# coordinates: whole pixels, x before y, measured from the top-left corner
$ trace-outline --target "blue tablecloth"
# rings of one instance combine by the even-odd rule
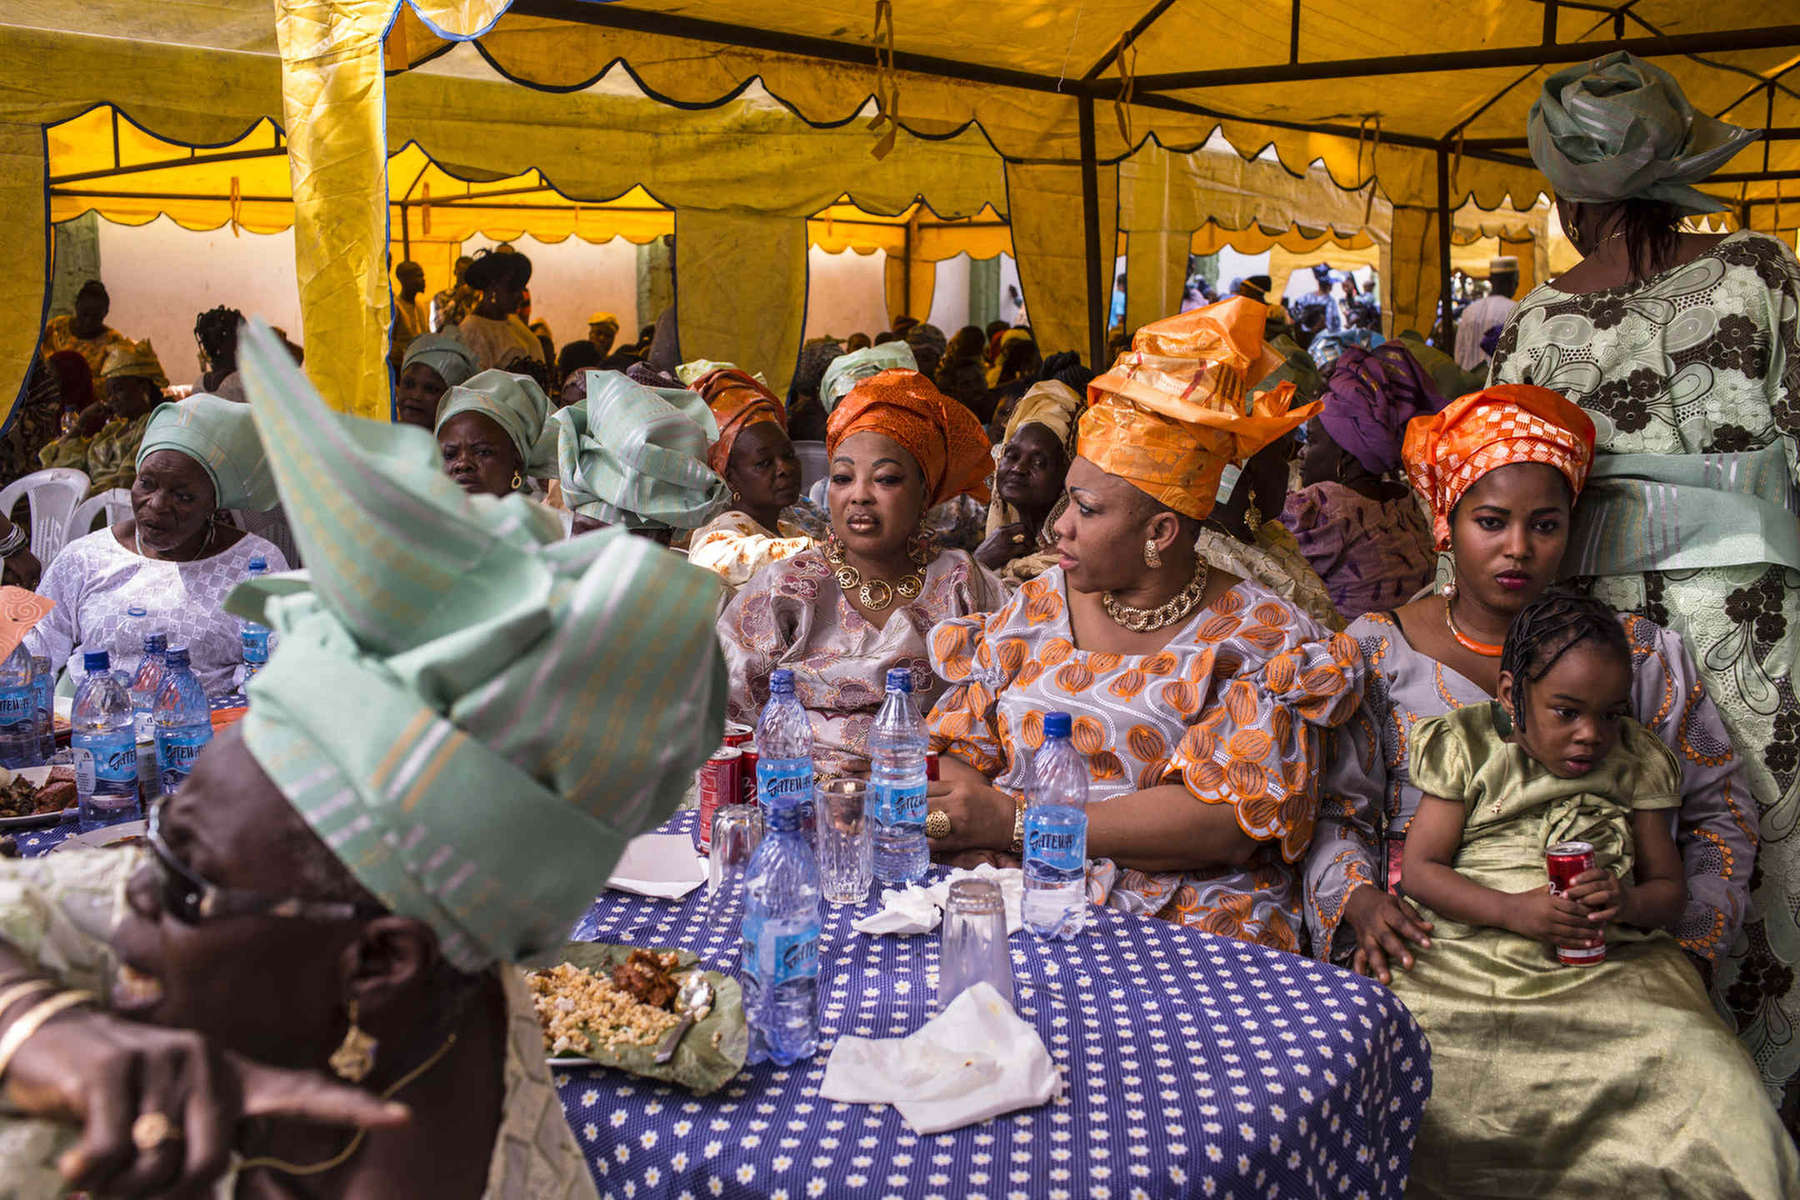
[[[1384,987],[1316,961],[1146,918],[1092,908],[1089,928],[1074,942],[1045,944],[1020,931],[1011,940],[1019,1012],[1038,1030],[1063,1075],[1064,1094],[1049,1105],[945,1134],[917,1137],[891,1107],[838,1104],[817,1096],[831,1042],[840,1033],[893,1038],[911,1033],[934,1015],[938,935],[872,937],[851,932],[850,922],[875,908],[874,898],[860,909],[826,906],[821,956],[822,1046],[816,1058],[789,1068],[751,1066],[722,1091],[704,1098],[604,1069],[562,1071],[555,1076],[566,1112],[604,1197],[669,1200],[686,1197],[890,1200],[1233,1196],[1402,1197],[1431,1076],[1426,1042],[1405,1008]],[[735,899],[713,907],[701,889],[678,902],[604,892],[576,928],[575,938],[688,949],[713,969],[735,970],[741,906]],[[66,826],[19,835],[22,851],[41,854],[73,830]],[[690,833],[694,817],[684,812],[663,831]]]

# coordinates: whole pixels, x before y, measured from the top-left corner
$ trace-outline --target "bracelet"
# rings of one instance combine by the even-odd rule
[[[0,541],[0,558],[4,558],[12,555],[23,549],[29,540],[29,536],[24,528],[14,525],[12,533],[4,541]]]
[[[1024,795],[1020,795],[1016,801],[1011,851],[1014,855],[1022,858],[1024,850],[1024,832],[1026,805]]]
[[[93,1000],[92,992],[77,990],[59,993],[39,1003],[7,1027],[0,1039],[0,1080],[3,1080],[11,1060],[27,1041],[50,1019],[68,1008]]]
[[[13,985],[0,992],[0,1015],[2,1015],[21,999],[38,992],[55,989],[55,985],[48,979],[34,977]]]

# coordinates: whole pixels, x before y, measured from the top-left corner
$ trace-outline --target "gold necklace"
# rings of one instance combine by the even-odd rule
[[[909,547],[909,555],[918,568],[891,584],[878,578],[864,581],[858,569],[847,562],[841,543],[834,536],[827,539],[825,551],[839,587],[847,593],[854,591],[865,608],[877,612],[887,609],[897,597],[909,602],[921,595],[925,576],[925,566],[928,561],[922,539],[915,539],[915,544]]]
[[[1210,567],[1203,561],[1197,561],[1195,574],[1187,585],[1162,605],[1152,609],[1133,608],[1120,602],[1112,591],[1102,592],[1102,605],[1107,614],[1116,624],[1135,632],[1146,632],[1164,628],[1184,619],[1198,606],[1210,580]]]
[[[359,1129],[340,1153],[325,1161],[308,1165],[297,1165],[272,1157],[251,1158],[239,1163],[239,1173],[253,1169],[268,1169],[292,1176],[313,1176],[332,1170],[349,1160],[359,1149],[367,1134],[367,1129]],[[457,1037],[453,1032],[438,1049],[419,1065],[380,1094],[378,1099],[385,1101],[392,1099],[397,1093],[435,1066],[456,1043]]]

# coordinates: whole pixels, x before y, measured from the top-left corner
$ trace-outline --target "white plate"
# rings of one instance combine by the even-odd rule
[[[50,827],[61,822],[65,809],[53,812],[10,817],[0,817],[0,831]],[[33,786],[41,788],[48,779],[51,769],[48,765],[39,767],[22,768],[12,772],[13,777],[23,778]]]
[[[52,853],[78,846],[94,848],[105,847],[132,838],[143,838],[147,829],[147,821],[140,819],[72,835],[52,849]]]

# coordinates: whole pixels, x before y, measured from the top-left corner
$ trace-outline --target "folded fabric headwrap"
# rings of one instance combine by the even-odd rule
[[[267,511],[278,502],[275,478],[250,410],[243,404],[205,393],[194,393],[182,401],[158,405],[145,428],[136,459],[139,469],[148,455],[164,449],[182,453],[200,465],[214,485],[217,508]]]
[[[697,382],[705,376],[719,370],[735,370],[740,371],[758,383],[766,387],[766,381],[760,373],[745,371],[734,363],[700,359],[676,365],[674,374],[684,388],[694,388]]]
[[[1239,465],[1320,411],[1318,402],[1291,410],[1295,389],[1290,381],[1258,391],[1264,379],[1283,364],[1282,356],[1263,344],[1263,328],[1267,306],[1244,297],[1234,297],[1143,326],[1134,337],[1133,349],[1120,356],[1111,369],[1088,384],[1089,407],[1079,424],[1078,454],[1108,473],[1123,478],[1165,506],[1199,520],[1213,509],[1225,465]]]
[[[1578,499],[1594,456],[1595,431],[1592,421],[1581,409],[1553,391],[1532,385],[1496,385],[1454,400],[1436,415],[1416,417],[1408,426],[1402,451],[1409,483],[1431,509],[1436,550],[1450,548],[1450,519],[1463,494],[1484,475],[1498,468],[1519,463],[1543,463],[1554,467],[1567,479],[1573,496]]]
[[[402,371],[417,362],[430,367],[448,387],[455,387],[464,383],[476,374],[478,363],[474,353],[455,332],[446,331],[421,335],[409,344],[402,363]]]
[[[708,373],[695,382],[694,389],[708,405],[717,424],[718,439],[712,446],[707,460],[713,471],[723,477],[736,438],[750,426],[760,423],[772,423],[786,432],[786,409],[767,387],[736,368],[725,368]]]
[[[839,355],[825,368],[819,394],[822,407],[829,414],[859,381],[890,369],[917,370],[917,362],[910,346],[903,341],[894,341]]]
[[[1078,419],[1085,406],[1085,397],[1067,385],[1055,380],[1044,380],[1032,385],[1019,399],[1005,427],[1002,444],[1010,442],[1019,429],[1029,424],[1043,425],[1063,444],[1070,457],[1074,456]]]
[[[100,380],[129,377],[146,379],[158,387],[168,387],[168,380],[149,339],[134,342],[127,339],[121,344],[115,345],[106,355],[99,373]]]
[[[556,411],[550,419],[559,479],[567,502],[574,511],[603,522],[638,529],[692,529],[703,525],[728,492],[721,478],[706,465],[706,456],[717,436],[717,425],[703,398],[691,391],[649,389],[614,371],[588,371],[586,399]]]
[[[420,430],[331,413],[261,321],[251,321],[238,347],[250,408],[268,444],[282,448],[274,464],[284,507],[309,571],[240,585],[229,598],[228,610],[277,628],[281,645],[249,686],[250,708],[242,724],[246,746],[306,822],[357,878],[396,913],[427,922],[453,966],[474,972],[499,961],[524,962],[560,947],[631,838],[670,814],[721,735],[726,676],[715,631],[717,578],[621,528],[564,540],[560,523],[525,496],[470,497],[443,474],[435,442]]]
[[[924,472],[928,508],[965,493],[985,502],[989,497],[986,479],[993,469],[989,440],[975,415],[963,405],[946,397],[917,370],[891,369],[859,381],[833,410],[827,424],[826,448],[828,459],[846,438],[857,432],[874,431],[889,437],[907,451]]]
[[[1714,173],[1761,132],[1742,128],[1695,111],[1674,78],[1661,68],[1621,51],[1590,62],[1571,66],[1550,76],[1530,111],[1527,135],[1532,158],[1559,198],[1576,202],[1609,202],[1630,199],[1658,200],[1695,212],[1722,211],[1726,205],[1692,186]]]
[[[440,402],[435,429],[440,430],[453,417],[466,412],[480,413],[494,421],[513,444],[527,474],[541,476],[548,474],[553,460],[554,444],[546,435],[546,420],[551,407],[541,388],[531,377],[494,368],[483,371],[446,391]]]
[[[1388,342],[1370,352],[1359,347],[1346,347],[1332,364],[1326,379],[1320,422],[1333,441],[1375,475],[1385,475],[1401,466],[1401,450],[1408,421],[1441,410],[1446,402],[1420,364],[1399,342]]]

